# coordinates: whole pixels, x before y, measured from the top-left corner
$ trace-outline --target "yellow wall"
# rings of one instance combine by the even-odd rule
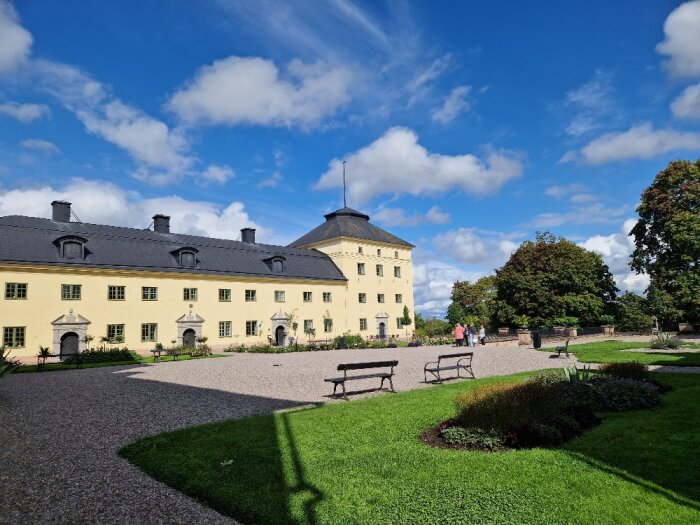
[[[207,336],[209,345],[215,348],[236,344],[266,341],[271,325],[270,318],[279,311],[296,315],[299,339],[304,341],[303,320],[312,318],[317,339],[336,336],[348,331],[366,336],[377,334],[375,315],[384,310],[389,315],[387,334],[405,334],[405,329],[396,329],[396,318],[403,316],[403,305],[407,306],[414,317],[411,254],[408,248],[351,239],[342,238],[311,246],[328,254],[348,278],[348,282],[255,277],[255,278],[209,276],[200,274],[176,274],[164,272],[123,271],[6,265],[0,266],[0,327],[25,326],[25,347],[12,352],[18,357],[36,355],[39,345],[52,347],[53,335],[52,321],[72,310],[90,321],[88,332],[97,341],[106,334],[108,324],[125,324],[125,345],[132,349],[143,351],[153,348],[154,342],[141,342],[141,323],[158,323],[158,341],[167,347],[177,337],[177,319],[188,312],[191,302],[193,313],[203,317],[202,335]],[[28,283],[27,300],[5,300],[5,286],[7,282]],[[61,284],[82,284],[82,300],[61,300]],[[126,287],[126,296],[124,301],[108,301],[108,285],[122,285]],[[262,321],[262,330],[257,337],[246,337],[244,324],[248,320]],[[158,287],[158,301],[142,301],[141,290],[145,285]],[[219,338],[219,321],[232,321],[232,338]],[[183,299],[183,288],[198,288],[198,300],[190,302]],[[219,288],[231,288],[231,302],[219,302]],[[257,302],[244,302],[245,289],[256,289]],[[333,332],[326,334],[323,330],[323,317],[333,318]],[[285,303],[275,302],[274,290],[284,290]],[[357,275],[357,262],[365,262],[366,276]],[[376,277],[375,264],[384,264],[384,277]],[[368,318],[368,329],[360,332],[359,318]],[[312,303],[303,302],[303,291],[312,291]],[[332,300],[329,304],[322,301],[322,292],[331,292]],[[358,303],[358,292],[367,293],[367,304]],[[385,304],[377,304],[377,293],[385,293]],[[401,266],[401,278],[394,278],[394,266]],[[403,303],[395,303],[395,293],[402,293]],[[358,245],[363,247],[363,254],[358,254]],[[377,248],[382,249],[382,256],[377,256]]]

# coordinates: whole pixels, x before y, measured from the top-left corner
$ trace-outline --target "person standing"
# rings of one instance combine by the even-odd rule
[[[455,346],[460,347],[463,345],[464,336],[465,332],[464,327],[459,323],[458,322],[455,326],[454,334],[455,338]]]
[[[483,323],[480,324],[479,335],[479,341],[481,342],[482,346],[485,346],[486,332]]]

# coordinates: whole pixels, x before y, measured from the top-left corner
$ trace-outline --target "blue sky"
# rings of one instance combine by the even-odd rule
[[[145,1],[65,2],[0,0],[0,214],[49,215],[51,199],[66,198],[83,221],[146,227],[154,213],[170,213],[175,231],[236,238],[241,227],[255,225],[263,242],[286,244],[322,222],[323,214],[342,206],[341,161],[347,161],[348,205],[368,213],[375,223],[414,243],[416,310],[442,316],[454,279],[477,279],[501,265],[519,243],[546,229],[602,253],[623,290],[643,291],[647,279],[630,273],[626,263],[633,244],[627,236],[641,192],[670,160],[700,158],[700,3],[645,0],[588,3],[493,1],[488,3],[375,1]]]

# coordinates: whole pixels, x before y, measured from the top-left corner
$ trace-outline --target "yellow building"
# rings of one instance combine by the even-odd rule
[[[414,316],[411,251],[414,246],[371,224],[368,216],[347,207],[325,216],[326,222],[286,247],[255,243],[255,229],[241,229],[242,241],[218,239],[171,233],[168,216],[154,215],[153,231],[71,222],[70,202],[53,201],[53,219],[14,216],[0,217],[0,282],[4,282],[4,294],[0,306],[3,346],[14,348],[13,356],[34,356],[40,346],[48,346],[54,354],[68,355],[85,349],[85,336],[119,342],[139,352],[153,348],[156,343],[194,346],[202,336],[212,348],[271,341],[275,344],[287,345],[293,339],[328,339],[347,332],[380,338],[405,333],[400,321],[405,305]]]

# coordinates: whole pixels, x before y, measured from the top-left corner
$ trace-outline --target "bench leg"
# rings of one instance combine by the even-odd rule
[[[390,387],[392,392],[395,392],[393,385],[392,377],[391,376],[388,378],[390,382]]]
[[[334,390],[332,395],[334,396],[336,395],[336,391],[337,389],[338,383],[334,383]]]
[[[343,392],[343,396],[345,400],[348,400],[346,391],[345,387],[345,383],[344,380],[341,384]]]

